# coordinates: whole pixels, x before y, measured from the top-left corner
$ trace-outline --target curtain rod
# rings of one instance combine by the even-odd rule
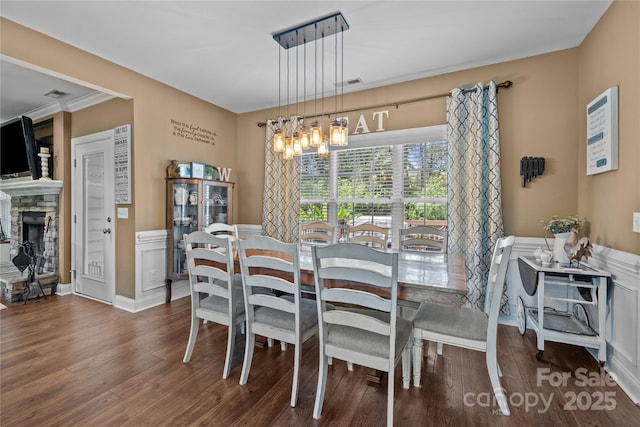
[[[394,103],[376,104],[378,105],[357,108],[329,113],[324,113],[320,115],[308,115],[299,117],[303,119],[326,116],[329,117],[338,113],[347,113],[384,107],[387,106],[395,106],[397,108],[401,105],[409,104],[446,97],[450,96],[450,93],[445,93],[443,94],[433,95]],[[513,85],[513,81],[507,80],[496,85],[497,90],[501,88],[507,89]],[[475,88],[470,88],[468,89],[463,89],[464,93],[475,91]],[[266,126],[266,122],[258,122],[256,126],[261,127]]]

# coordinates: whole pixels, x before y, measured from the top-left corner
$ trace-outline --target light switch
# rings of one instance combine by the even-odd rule
[[[128,219],[128,208],[119,208],[121,207],[117,208],[117,218],[120,219]]]
[[[634,212],[633,215],[633,232],[640,233],[640,212]]]

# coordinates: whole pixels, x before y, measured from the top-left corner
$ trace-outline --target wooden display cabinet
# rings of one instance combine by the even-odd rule
[[[166,225],[168,232],[166,294],[166,302],[171,302],[171,286],[173,280],[183,280],[188,279],[188,275],[183,235],[202,229],[212,223],[217,222],[230,224],[232,219],[233,189],[234,183],[230,182],[204,180],[195,178],[166,178]]]

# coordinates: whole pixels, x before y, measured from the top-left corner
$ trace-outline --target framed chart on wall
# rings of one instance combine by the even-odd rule
[[[606,90],[587,105],[586,112],[587,125],[586,134],[586,164],[587,176],[618,169],[618,87],[614,86]]]

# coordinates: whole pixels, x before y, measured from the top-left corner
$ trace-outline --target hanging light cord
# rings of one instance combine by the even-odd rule
[[[315,23],[314,29],[315,33],[314,44],[314,96],[314,116],[315,120],[313,121],[317,121],[317,94],[318,96],[317,87],[317,31],[318,27]]]
[[[343,121],[346,130],[346,119],[344,119],[344,27],[341,27],[341,121]]]
[[[282,81],[281,74],[281,55],[282,51],[279,45],[278,50],[279,63],[278,72],[278,103],[278,122],[280,121],[281,117],[281,79]]]
[[[336,33],[335,38],[334,59],[334,68],[335,74],[334,78],[335,90],[335,108],[336,114],[334,118],[336,121],[337,119],[337,110],[338,102],[337,98],[338,94],[338,83],[337,79],[338,73],[337,59],[338,59],[337,55],[338,43],[337,45],[338,37]],[[337,16],[335,19],[335,24],[337,29]]]

